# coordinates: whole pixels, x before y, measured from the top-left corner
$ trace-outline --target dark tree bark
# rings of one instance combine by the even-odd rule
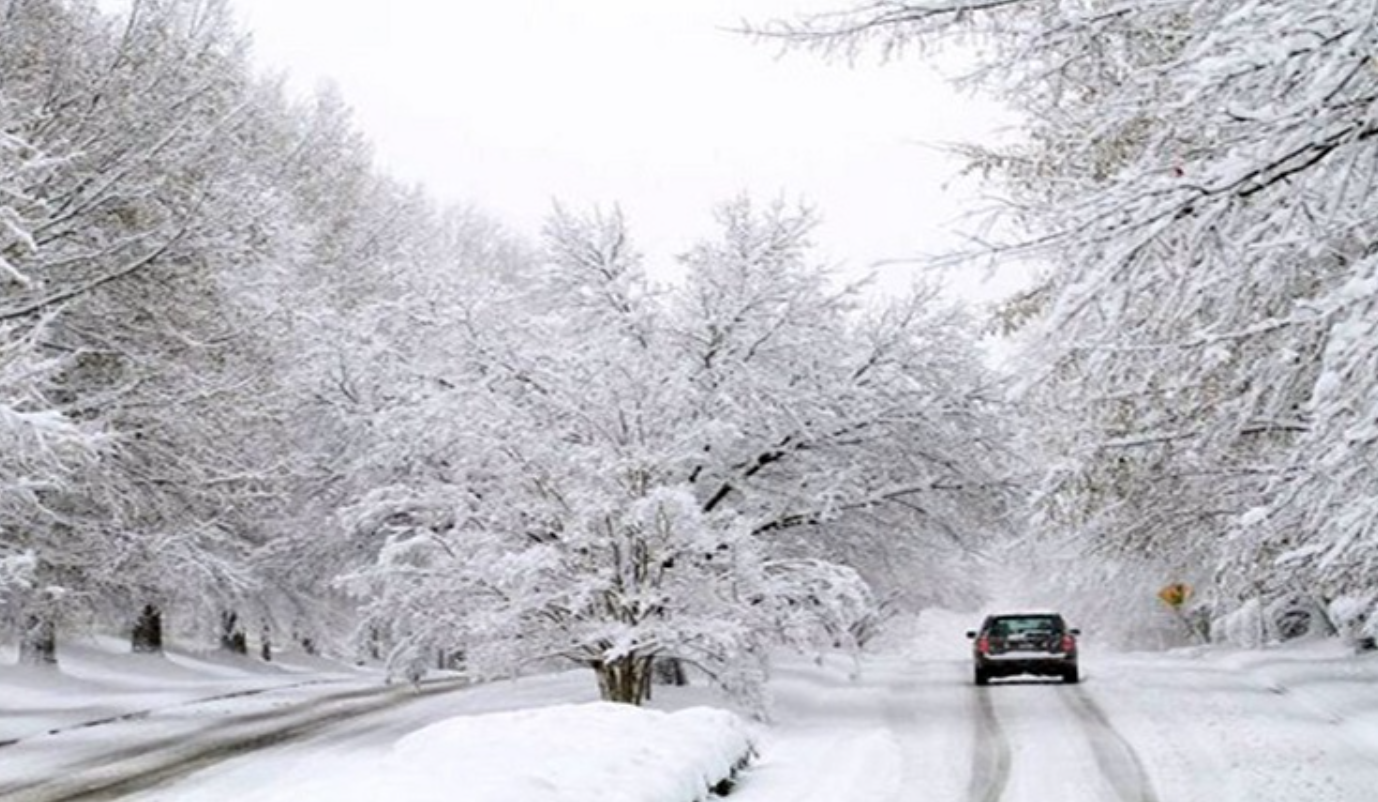
[[[381,631],[376,627],[371,627],[369,631],[368,646],[368,653],[370,658],[375,661],[383,659],[382,636]]]
[[[596,662],[592,664],[599,681],[600,696],[603,700],[639,706],[649,698],[652,657],[630,654],[610,661]]]
[[[300,647],[306,655],[312,656],[316,656],[320,653],[314,639],[311,636],[297,635],[296,640]]]
[[[26,617],[20,640],[19,663],[23,665],[54,667],[58,662],[56,636],[56,621],[50,614],[40,613],[30,613]]]
[[[163,622],[161,608],[151,603],[145,605],[134,625],[131,637],[131,650],[137,654],[161,654],[163,650]]]
[[[658,685],[680,687],[688,685],[688,681],[683,661],[678,658],[670,657],[659,657],[654,660],[653,667],[653,682]]]
[[[243,655],[248,655],[247,637],[239,623],[238,615],[232,611],[226,611],[221,613],[221,631],[220,642],[221,648],[232,653]]]
[[[261,635],[260,656],[266,662],[272,662],[272,656],[271,631],[269,626],[265,624],[262,629]]]

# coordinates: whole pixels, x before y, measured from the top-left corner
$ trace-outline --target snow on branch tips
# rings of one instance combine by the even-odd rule
[[[630,236],[619,214],[576,215],[558,207],[546,229],[545,276],[537,293],[521,287],[469,312],[457,334],[463,380],[387,417],[382,428],[415,447],[400,474],[408,481],[364,488],[341,518],[375,559],[345,575],[350,588],[363,592],[369,620],[363,629],[412,642],[424,630],[428,649],[463,653],[469,670],[486,675],[510,673],[534,662],[562,659],[593,669],[605,699],[638,703],[648,695],[655,663],[679,660],[747,698],[759,691],[768,644],[788,642],[804,648],[855,648],[877,617],[873,582],[890,583],[917,567],[887,550],[906,540],[933,566],[942,560],[921,547],[942,530],[985,531],[1007,501],[996,479],[1001,457],[975,442],[998,442],[998,424],[976,398],[987,383],[964,319],[916,300],[891,313],[862,316],[851,289],[838,290],[809,254],[813,215],[739,198],[718,209],[719,236],[699,241],[682,259],[688,278],[679,286],[648,292]],[[884,488],[914,488],[902,501]]]

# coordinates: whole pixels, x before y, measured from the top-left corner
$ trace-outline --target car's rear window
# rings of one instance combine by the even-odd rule
[[[1057,632],[1063,629],[1062,623],[1059,618],[1048,616],[1023,616],[1019,617],[1008,617],[993,619],[990,623],[988,629],[992,634],[1003,636],[1039,631],[1048,632]]]

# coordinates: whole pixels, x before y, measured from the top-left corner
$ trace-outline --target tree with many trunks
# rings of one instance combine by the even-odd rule
[[[365,599],[366,631],[383,634],[401,663],[438,652],[461,655],[474,673],[509,673],[532,661],[563,658],[595,670],[604,698],[638,704],[646,698],[653,661],[673,657],[697,665],[725,687],[749,695],[759,692],[768,645],[779,642],[857,645],[877,609],[867,576],[902,542],[979,545],[1005,498],[999,473],[1002,444],[978,359],[962,320],[919,299],[865,316],[852,288],[836,289],[807,256],[812,215],[740,200],[720,208],[721,238],[702,242],[682,258],[689,277],[679,288],[659,289],[649,285],[620,213],[577,215],[559,209],[549,221],[544,279],[452,313],[449,342],[433,339],[431,354],[444,354],[427,373],[445,379],[375,421],[406,454],[409,476],[364,492],[341,516],[353,538],[376,542],[377,561],[341,579]],[[931,577],[913,570],[904,581],[923,584]]]

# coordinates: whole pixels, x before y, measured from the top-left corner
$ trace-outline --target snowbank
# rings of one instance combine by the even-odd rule
[[[273,787],[270,794],[254,796],[263,802],[300,802],[307,799],[343,802],[405,799],[409,802],[583,802],[689,802],[707,799],[711,789],[733,777],[754,752],[744,722],[727,711],[698,707],[671,713],[602,702],[453,718],[420,730],[401,739],[387,757],[375,765],[360,765],[334,776]]]

